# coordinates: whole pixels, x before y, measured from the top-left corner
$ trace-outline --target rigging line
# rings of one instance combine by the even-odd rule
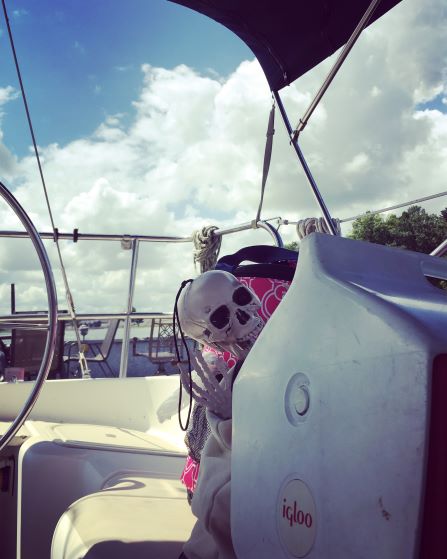
[[[392,210],[412,205],[421,202],[447,195],[447,191],[444,191],[437,194],[431,195],[400,204],[398,204],[377,210],[365,212],[361,214],[354,216],[342,219],[340,219],[340,223],[348,222],[349,221],[353,221],[361,217],[368,215],[373,215],[383,213]]]
[[[26,96],[19,65],[14,42],[10,25],[9,18],[5,2],[5,0],[2,0],[3,10],[7,28],[15,65],[17,75],[27,118],[29,128],[31,136],[40,176],[43,187],[50,219],[53,231],[55,230],[55,226],[51,210],[45,181],[39,155],[31,118]]]
[[[374,215],[382,213],[396,209],[413,205],[413,204],[433,199],[447,195],[447,190],[439,193],[423,197],[416,199],[403,203],[387,207],[377,210],[369,211],[350,217],[342,219],[338,219],[338,223],[344,223],[349,221],[353,221],[357,219],[362,217]],[[300,221],[295,221],[284,219],[280,217],[276,217],[264,221],[270,221],[277,220],[278,226],[285,225],[298,225]]]
[[[16,70],[26,114],[34,151],[36,158],[47,207],[52,228],[63,279],[66,293],[66,297],[76,336],[79,353],[79,361],[83,376],[89,376],[87,364],[84,354],[82,350],[80,334],[76,322],[76,317],[72,295],[70,290],[66,273],[58,240],[58,236],[54,221],[45,180],[38,150],[33,126],[23,82],[17,55],[5,0],[2,0],[3,10]]]

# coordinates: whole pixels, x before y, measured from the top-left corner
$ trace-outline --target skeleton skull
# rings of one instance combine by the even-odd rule
[[[180,324],[184,332],[193,339],[222,351],[229,351],[239,358],[243,358],[247,355],[263,326],[263,321],[257,312],[260,307],[260,302],[258,298],[251,290],[240,283],[232,274],[222,271],[212,270],[204,273],[194,280],[183,292],[179,300],[178,308]]]

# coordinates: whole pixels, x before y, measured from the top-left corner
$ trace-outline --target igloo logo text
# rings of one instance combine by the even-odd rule
[[[280,540],[282,545],[293,557],[302,558],[306,556],[312,548],[315,542],[317,526],[316,509],[314,500],[311,491],[305,482],[296,478],[288,478],[283,484],[278,496],[277,507],[277,526]]]
[[[301,509],[298,502],[295,500],[289,505],[286,498],[284,498],[283,503],[283,507],[282,514],[283,518],[288,520],[290,527],[293,527],[294,525],[305,526],[308,528],[311,528],[313,524],[313,518],[311,513]]]

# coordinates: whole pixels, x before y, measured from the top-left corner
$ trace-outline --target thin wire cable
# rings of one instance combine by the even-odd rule
[[[386,207],[381,209],[369,211],[350,217],[336,220],[340,223],[343,223],[353,221],[362,217],[374,215],[379,214],[396,209],[410,206],[414,204],[426,201],[447,195],[447,190],[439,193],[423,197],[402,203]],[[301,221],[294,221],[286,219],[280,217],[276,217],[264,221],[272,221],[277,220],[278,228],[283,225],[298,225]]]
[[[431,195],[400,204],[398,204],[377,210],[365,212],[348,218],[340,219],[340,223],[348,222],[349,221],[353,221],[361,217],[368,215],[373,215],[400,208],[413,205],[413,204],[433,199],[443,196],[447,195],[447,191],[445,191],[437,194]]]
[[[58,234],[53,217],[46,184],[39,154],[33,126],[26,95],[11,28],[5,0],[2,0],[3,10],[16,70],[26,114],[34,151],[43,188],[45,198],[57,251],[59,261],[65,288],[67,302],[75,331],[79,353],[79,362],[83,376],[89,376],[87,363],[82,348],[80,334],[77,326],[75,308],[66,273],[58,240]]]
[[[55,227],[50,205],[45,181],[39,155],[33,127],[22,78],[11,29],[7,10],[5,0],[2,0],[3,10],[8,32],[11,47],[15,64],[16,71],[18,78],[21,92],[26,114],[34,150],[36,157],[41,181],[43,185],[46,202],[48,209],[53,232],[55,231]]]
[[[188,346],[180,323],[178,312],[178,301],[181,294],[186,285],[193,282],[192,278],[187,280],[183,281],[177,293],[174,306],[173,319],[173,335],[175,348],[178,361],[178,366],[180,369],[180,363],[181,359],[177,341],[175,326],[177,320],[181,337],[186,350],[188,361],[189,389],[189,405],[186,423],[185,427],[183,425],[181,415],[181,410],[183,394],[183,387],[180,374],[180,382],[178,408],[178,418],[180,427],[182,431],[186,432],[188,428],[192,411],[192,378],[191,371],[192,371],[190,355]]]

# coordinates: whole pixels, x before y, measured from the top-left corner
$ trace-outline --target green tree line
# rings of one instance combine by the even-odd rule
[[[447,238],[447,208],[441,211],[439,215],[427,213],[424,209],[416,205],[410,207],[399,216],[392,214],[386,217],[379,214],[368,213],[354,221],[352,231],[347,237],[354,239],[366,241],[378,244],[401,248],[429,254]],[[297,242],[291,242],[285,247],[294,250],[298,250],[299,246]]]
[[[419,252],[430,253],[447,238],[447,208],[441,211],[439,215],[427,213],[422,207],[414,205],[397,217],[394,213],[384,218],[381,214],[368,214],[354,220],[352,231],[349,237],[355,239],[362,240],[384,245],[407,249]]]

